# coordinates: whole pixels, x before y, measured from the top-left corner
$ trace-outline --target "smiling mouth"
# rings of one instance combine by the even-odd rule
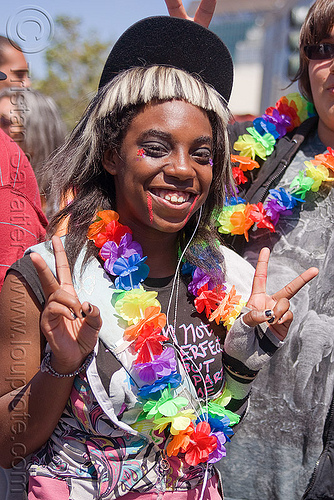
[[[180,205],[189,201],[189,199],[194,196],[190,193],[182,191],[177,191],[161,189],[151,189],[151,193],[157,197],[162,199],[168,202],[176,205]]]

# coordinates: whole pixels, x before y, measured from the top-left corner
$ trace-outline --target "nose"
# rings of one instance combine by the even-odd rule
[[[330,61],[330,72],[333,73],[334,73],[334,58],[331,58]]]
[[[25,77],[24,82],[24,87],[29,88],[31,85],[31,81],[29,77],[27,77],[29,76]]]
[[[195,178],[196,174],[196,170],[194,168],[192,159],[188,152],[188,151],[179,150],[171,155],[168,159],[164,167],[164,171],[165,175],[170,177],[175,178],[183,182],[186,181],[191,181]]]

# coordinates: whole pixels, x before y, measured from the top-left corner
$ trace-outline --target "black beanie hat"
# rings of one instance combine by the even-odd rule
[[[227,48],[217,35],[193,21],[165,16],[157,16],[144,19],[136,23],[125,31],[114,45],[105,64],[99,84],[100,89],[121,71],[134,67],[139,67],[157,65],[169,66],[181,69],[191,74],[198,74],[206,84],[210,84],[228,103],[232,89],[233,79],[233,65],[231,56]]]

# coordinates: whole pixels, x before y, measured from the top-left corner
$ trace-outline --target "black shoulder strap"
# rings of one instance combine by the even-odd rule
[[[45,307],[45,298],[43,290],[36,270],[31,260],[29,255],[25,255],[13,264],[12,265],[7,272],[13,270],[19,273],[26,281],[32,290],[34,294],[42,309]]]
[[[257,203],[264,200],[268,192],[273,181],[279,177],[287,167],[305,139],[316,127],[318,117],[316,116],[308,119],[299,126],[293,133],[292,137],[286,136],[279,140],[276,146],[275,151],[264,163],[261,168],[259,174],[243,197],[245,198],[247,202],[256,204]]]

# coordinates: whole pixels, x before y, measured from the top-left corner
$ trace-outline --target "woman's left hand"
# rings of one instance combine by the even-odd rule
[[[249,326],[253,327],[259,324],[267,321],[270,329],[279,340],[283,340],[286,336],[294,315],[289,309],[290,305],[289,300],[306,284],[318,274],[318,269],[314,267],[310,268],[289,283],[283,288],[274,294],[270,296],[266,293],[267,271],[270,253],[269,248],[263,248],[260,252],[254,276],[251,295],[246,305],[252,310],[243,316],[243,321]]]
[[[211,22],[215,8],[217,0],[201,0],[200,4],[193,18],[189,17],[182,3],[182,0],[165,0],[166,5],[168,9],[170,16],[175,17],[191,20],[207,28]]]

